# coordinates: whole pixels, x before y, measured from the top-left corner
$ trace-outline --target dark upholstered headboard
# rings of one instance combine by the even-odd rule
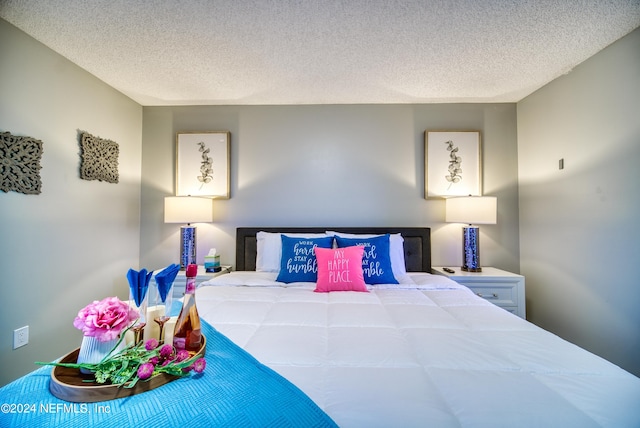
[[[257,242],[256,235],[258,231],[286,233],[322,233],[329,230],[338,232],[359,234],[366,233],[375,234],[400,233],[404,239],[405,264],[408,272],[431,272],[430,228],[404,227],[393,227],[389,228],[377,227],[265,227],[261,228],[249,227],[241,227],[237,229],[236,240],[236,271],[254,271],[256,267]]]

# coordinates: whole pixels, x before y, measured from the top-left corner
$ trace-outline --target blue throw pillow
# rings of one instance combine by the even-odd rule
[[[344,238],[336,236],[337,244],[339,248],[359,245],[365,248],[363,260],[363,268],[365,283],[370,284],[398,284],[398,282],[393,274],[390,255],[390,234],[369,238]]]
[[[282,253],[280,271],[276,281],[288,283],[293,282],[316,282],[318,269],[315,253],[315,247],[327,248],[331,248],[333,243],[333,237],[329,236],[320,238],[310,238],[290,237],[283,234],[281,237],[282,243]]]

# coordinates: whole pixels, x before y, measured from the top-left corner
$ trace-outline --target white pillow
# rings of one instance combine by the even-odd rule
[[[407,275],[404,254],[404,245],[403,247],[404,240],[401,234],[397,233],[398,234],[390,234],[390,256],[393,274],[397,281],[403,283],[403,277]],[[345,238],[369,238],[383,236],[380,234],[352,234],[330,231],[326,231],[326,234],[333,235]]]
[[[261,272],[280,272],[282,252],[282,241],[281,237],[282,233],[276,233],[260,231],[256,234],[257,242],[256,265],[256,271]],[[284,235],[292,237],[314,238],[327,236],[327,233],[285,233]]]

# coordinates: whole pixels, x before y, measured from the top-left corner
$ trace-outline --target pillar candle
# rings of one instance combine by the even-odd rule
[[[135,337],[135,336],[134,332],[130,329],[125,333],[125,343],[127,346],[134,343]]]
[[[152,338],[159,340],[160,329],[159,324],[154,321],[154,319],[164,315],[164,306],[157,305],[159,306],[152,306],[148,307],[147,312],[146,324],[144,328],[143,339],[145,341]]]
[[[175,327],[177,320],[178,316],[172,316],[174,317],[170,317],[169,321],[167,321],[164,327],[164,343],[167,344],[173,344],[173,336]]]

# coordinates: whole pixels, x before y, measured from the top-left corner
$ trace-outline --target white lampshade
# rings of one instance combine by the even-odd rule
[[[446,222],[456,223],[477,224],[496,224],[497,220],[497,198],[492,196],[470,196],[466,197],[454,197],[446,199]]]
[[[213,221],[213,216],[212,199],[208,198],[186,196],[182,197],[178,196],[174,197],[165,197],[164,202],[164,223],[204,223]]]

